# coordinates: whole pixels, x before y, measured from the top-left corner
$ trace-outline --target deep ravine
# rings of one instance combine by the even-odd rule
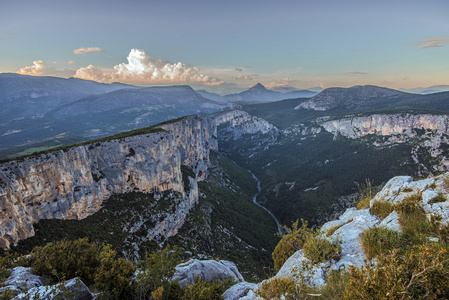
[[[253,199],[253,203],[255,204],[269,213],[270,215],[275,221],[277,225],[279,234],[284,234],[284,230],[280,223],[273,213],[268,209],[259,203],[257,201],[257,197],[261,190],[260,184],[260,180],[254,175],[254,173],[249,170],[248,170],[255,180],[256,180],[257,184],[257,192],[254,194]]]

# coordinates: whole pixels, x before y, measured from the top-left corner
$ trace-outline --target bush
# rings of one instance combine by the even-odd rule
[[[151,298],[151,293],[156,291],[159,287],[163,286],[168,287],[167,282],[174,274],[176,265],[182,262],[182,252],[181,248],[168,246],[152,254],[147,254],[143,260],[139,262],[140,271],[137,276],[136,292],[140,299]]]
[[[321,294],[321,298],[317,299],[344,299],[348,292],[348,286],[351,276],[348,270],[337,271],[335,270],[330,270],[326,275],[325,282],[326,280],[326,285],[322,286],[316,293]]]
[[[297,286],[293,279],[287,277],[285,278],[275,278],[262,282],[259,288],[256,292],[258,296],[262,297],[264,299],[283,299],[290,300],[299,299],[303,299],[305,295],[303,290],[301,294],[301,289]]]
[[[386,218],[393,210],[393,206],[390,202],[386,201],[375,201],[370,209],[371,214],[375,215],[381,218],[382,219]]]
[[[95,244],[89,243],[87,238],[83,238],[75,241],[68,241],[64,240],[54,244],[43,247],[37,247],[33,250],[31,267],[33,272],[39,275],[50,278],[51,283],[55,283],[76,277],[79,277],[87,285],[93,284],[97,268],[101,266],[98,258],[101,248]]]
[[[304,255],[314,263],[318,263],[327,261],[331,259],[338,260],[340,257],[340,246],[338,241],[332,242],[325,238],[317,235],[314,235],[309,237],[309,238],[304,244]]]
[[[395,251],[389,255],[379,257],[379,262],[375,268],[368,264],[365,269],[359,269],[351,267],[350,271],[351,275],[348,286],[347,299],[449,299],[449,256],[446,249],[435,243],[413,247],[407,255],[400,255]]]
[[[132,299],[132,289],[130,283],[131,278],[136,270],[135,266],[130,262],[121,258],[116,258],[116,252],[112,250],[110,244],[103,247],[99,256],[100,262],[100,266],[95,276],[95,284],[102,292],[97,299]]]
[[[399,217],[399,222],[405,238],[412,244],[421,243],[426,240],[426,234],[433,234],[434,232],[435,226],[428,221],[424,211],[420,204],[420,200],[422,200],[421,195],[413,195],[404,199],[402,202],[395,205],[394,208],[398,213]]]
[[[194,284],[186,286],[183,290],[183,294],[182,299],[185,300],[189,300],[193,299],[198,300],[222,300],[223,298],[222,294],[224,293],[226,289],[224,283],[220,284],[214,282],[210,283],[203,281],[199,281],[199,277],[197,277]]]
[[[363,232],[361,236],[362,247],[367,258],[370,259],[388,254],[392,250],[399,248],[404,245],[404,240],[401,233],[393,230],[382,227],[373,227]]]
[[[301,219],[302,225],[299,229],[298,227],[299,219],[293,223],[291,228],[284,227],[288,234],[284,235],[275,248],[272,254],[272,257],[274,261],[274,267],[277,273],[285,262],[285,261],[298,250],[302,248],[305,242],[312,234],[313,230],[310,228],[308,228],[308,222]]]

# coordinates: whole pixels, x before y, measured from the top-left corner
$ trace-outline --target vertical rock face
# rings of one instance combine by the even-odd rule
[[[217,150],[216,127],[214,118],[187,117],[179,121],[159,126],[165,131],[75,147],[30,158],[0,164],[0,247],[7,249],[19,240],[35,235],[32,224],[42,219],[80,219],[99,211],[103,200],[114,194],[118,194],[134,191],[147,192],[173,190],[181,195],[188,202],[187,211],[198,198],[197,181],[204,179],[209,162],[209,153],[211,149]],[[180,165],[188,166],[194,173],[194,178],[189,177],[190,189],[186,192]],[[165,229],[172,234],[182,225],[184,219],[182,216],[171,224],[162,222]]]
[[[384,115],[378,114],[364,117],[349,117],[337,120],[329,121],[322,123],[322,125],[326,131],[352,138],[358,138],[370,134],[374,134],[386,136],[397,135],[403,135],[409,137],[417,136],[417,134],[413,129],[435,130],[440,133],[448,133],[449,125],[449,119],[447,116],[427,115],[412,115],[408,114],[400,115]]]
[[[447,144],[449,144],[449,117],[445,115],[437,115],[421,114],[417,115],[407,114],[393,114],[391,115],[379,114],[368,116],[351,116],[336,120],[320,122],[324,129],[329,132],[334,134],[335,137],[339,135],[354,139],[360,138],[370,135],[383,138],[381,139],[375,139],[374,146],[386,146],[403,143],[408,143],[412,146],[411,156],[415,163],[420,166],[419,174],[424,175],[431,174],[436,171],[440,172],[449,170],[449,157],[447,157]],[[431,162],[432,168],[425,167],[430,164],[423,162],[423,157],[428,157],[427,160]]]

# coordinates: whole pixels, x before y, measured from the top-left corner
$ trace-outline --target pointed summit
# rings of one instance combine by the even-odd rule
[[[250,90],[268,90],[260,83],[258,83],[253,86],[248,89]]]

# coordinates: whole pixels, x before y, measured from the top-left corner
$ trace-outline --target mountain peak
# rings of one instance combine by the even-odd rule
[[[255,84],[254,86],[250,87],[249,91],[250,90],[268,90],[260,83]]]

